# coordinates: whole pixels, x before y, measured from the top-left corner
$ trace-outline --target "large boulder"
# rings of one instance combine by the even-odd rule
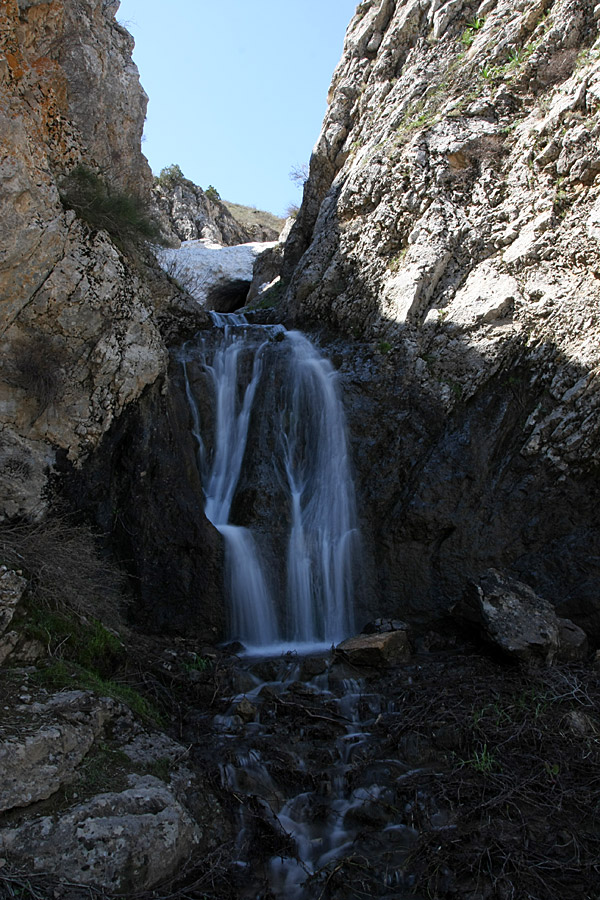
[[[98,698],[86,691],[70,691],[57,694],[44,702],[37,702],[15,709],[12,716],[13,726],[11,731],[6,726],[0,745],[0,811],[27,806],[50,797],[75,777],[75,770],[90,750],[95,741],[103,732],[105,724],[115,715],[118,704],[107,698]]]
[[[583,631],[568,620],[559,619],[553,606],[524,583],[505,576],[491,568],[477,582],[469,585],[460,604],[455,609],[455,614],[461,619],[475,625],[484,640],[514,660],[542,661],[552,663],[557,657],[567,659],[581,658],[587,650],[587,640]]]
[[[27,865],[34,873],[51,871],[58,878],[115,892],[133,892],[150,888],[173,875],[199,842],[199,830],[190,815],[163,782],[152,776],[131,775],[128,789],[120,792],[100,794],[72,809],[58,818],[45,816],[0,831],[0,852],[14,862]]]

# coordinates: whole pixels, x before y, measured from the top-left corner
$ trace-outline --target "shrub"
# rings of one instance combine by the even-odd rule
[[[185,180],[183,173],[179,165],[175,164],[170,164],[172,165],[163,168],[155,181],[162,187],[166,189],[170,189]]]
[[[38,415],[62,398],[65,381],[65,368],[70,360],[66,348],[45,335],[37,335],[24,335],[13,342],[10,361],[12,370],[11,379],[12,384],[22,389],[38,402]]]
[[[293,166],[289,173],[289,179],[301,188],[303,188],[309,177],[309,168],[308,164],[299,165]]]
[[[64,206],[72,210],[93,229],[106,231],[118,246],[125,250],[148,243],[162,243],[163,240],[159,226],[149,213],[146,201],[139,196],[109,187],[99,174],[84,166],[79,165],[63,178],[60,187],[60,197]]]
[[[212,202],[216,202],[221,200],[220,194],[213,185],[209,185],[204,192],[208,199],[212,201]]]
[[[0,524],[0,561],[10,568],[23,570],[30,581],[30,595],[36,605],[48,609],[63,611],[69,610],[76,614],[101,620],[108,624],[118,624],[124,595],[124,576],[115,564],[101,556],[94,535],[88,526],[72,523],[64,517],[55,516],[39,523],[20,521]]]

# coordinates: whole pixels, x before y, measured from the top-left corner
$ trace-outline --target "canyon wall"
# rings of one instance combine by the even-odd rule
[[[1,516],[42,514],[47,480],[59,451],[78,464],[98,443],[116,416],[165,370],[167,357],[146,277],[104,230],[92,228],[61,203],[60,191],[65,175],[84,165],[113,190],[142,195],[151,185],[151,172],[139,148],[147,99],[139,84],[137,71],[131,60],[132,38],[113,18],[119,3],[86,0],[75,3],[5,0],[0,11],[0,127],[2,147],[0,162],[0,474]]]
[[[460,594],[467,580],[491,564],[510,571],[531,584],[594,634],[600,635],[597,490],[599,466],[600,346],[600,154],[599,147],[600,57],[597,8],[582,0],[468,3],[463,0],[367,0],[357,7],[330,90],[329,107],[313,153],[301,211],[286,245],[283,272],[288,320],[319,331],[337,360],[346,393],[374,587],[381,611],[428,620],[444,614]],[[342,331],[345,342],[330,337]]]

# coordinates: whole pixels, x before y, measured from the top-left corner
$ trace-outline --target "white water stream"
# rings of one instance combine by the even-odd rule
[[[213,314],[214,333],[206,333],[184,347],[181,357],[205,497],[205,514],[225,538],[226,582],[230,612],[230,637],[242,642],[249,653],[275,653],[291,649],[307,651],[337,643],[352,632],[353,584],[358,548],[358,532],[343,413],[332,366],[300,332],[287,332],[280,326],[251,326],[242,314]],[[231,522],[232,506],[247,454],[256,451],[259,441],[248,447],[250,429],[264,428],[271,439],[273,472],[285,485],[288,510],[273,510],[273,516],[284,513],[290,523],[285,564],[285,599],[276,595],[277,578],[266,571],[258,541],[252,530]],[[269,421],[257,406],[259,387],[276,391],[274,418]],[[201,374],[199,381],[190,377],[191,363]],[[205,391],[210,394],[210,416],[206,415]]]

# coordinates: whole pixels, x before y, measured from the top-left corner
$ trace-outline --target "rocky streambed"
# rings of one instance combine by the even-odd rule
[[[337,653],[259,658],[194,646],[191,641],[135,636],[123,679],[134,685],[162,712],[162,725],[119,700],[100,700],[98,690],[80,690],[75,683],[57,692],[44,677],[45,663],[3,670],[2,751],[17,768],[35,755],[36,783],[14,772],[23,797],[8,797],[0,823],[0,890],[3,896],[82,898],[92,896],[222,898],[478,898],[597,898],[600,809],[598,805],[600,672],[592,660],[545,666],[534,662],[506,663],[454,638],[430,633],[413,640],[413,652],[373,665],[358,664],[359,658]]]

